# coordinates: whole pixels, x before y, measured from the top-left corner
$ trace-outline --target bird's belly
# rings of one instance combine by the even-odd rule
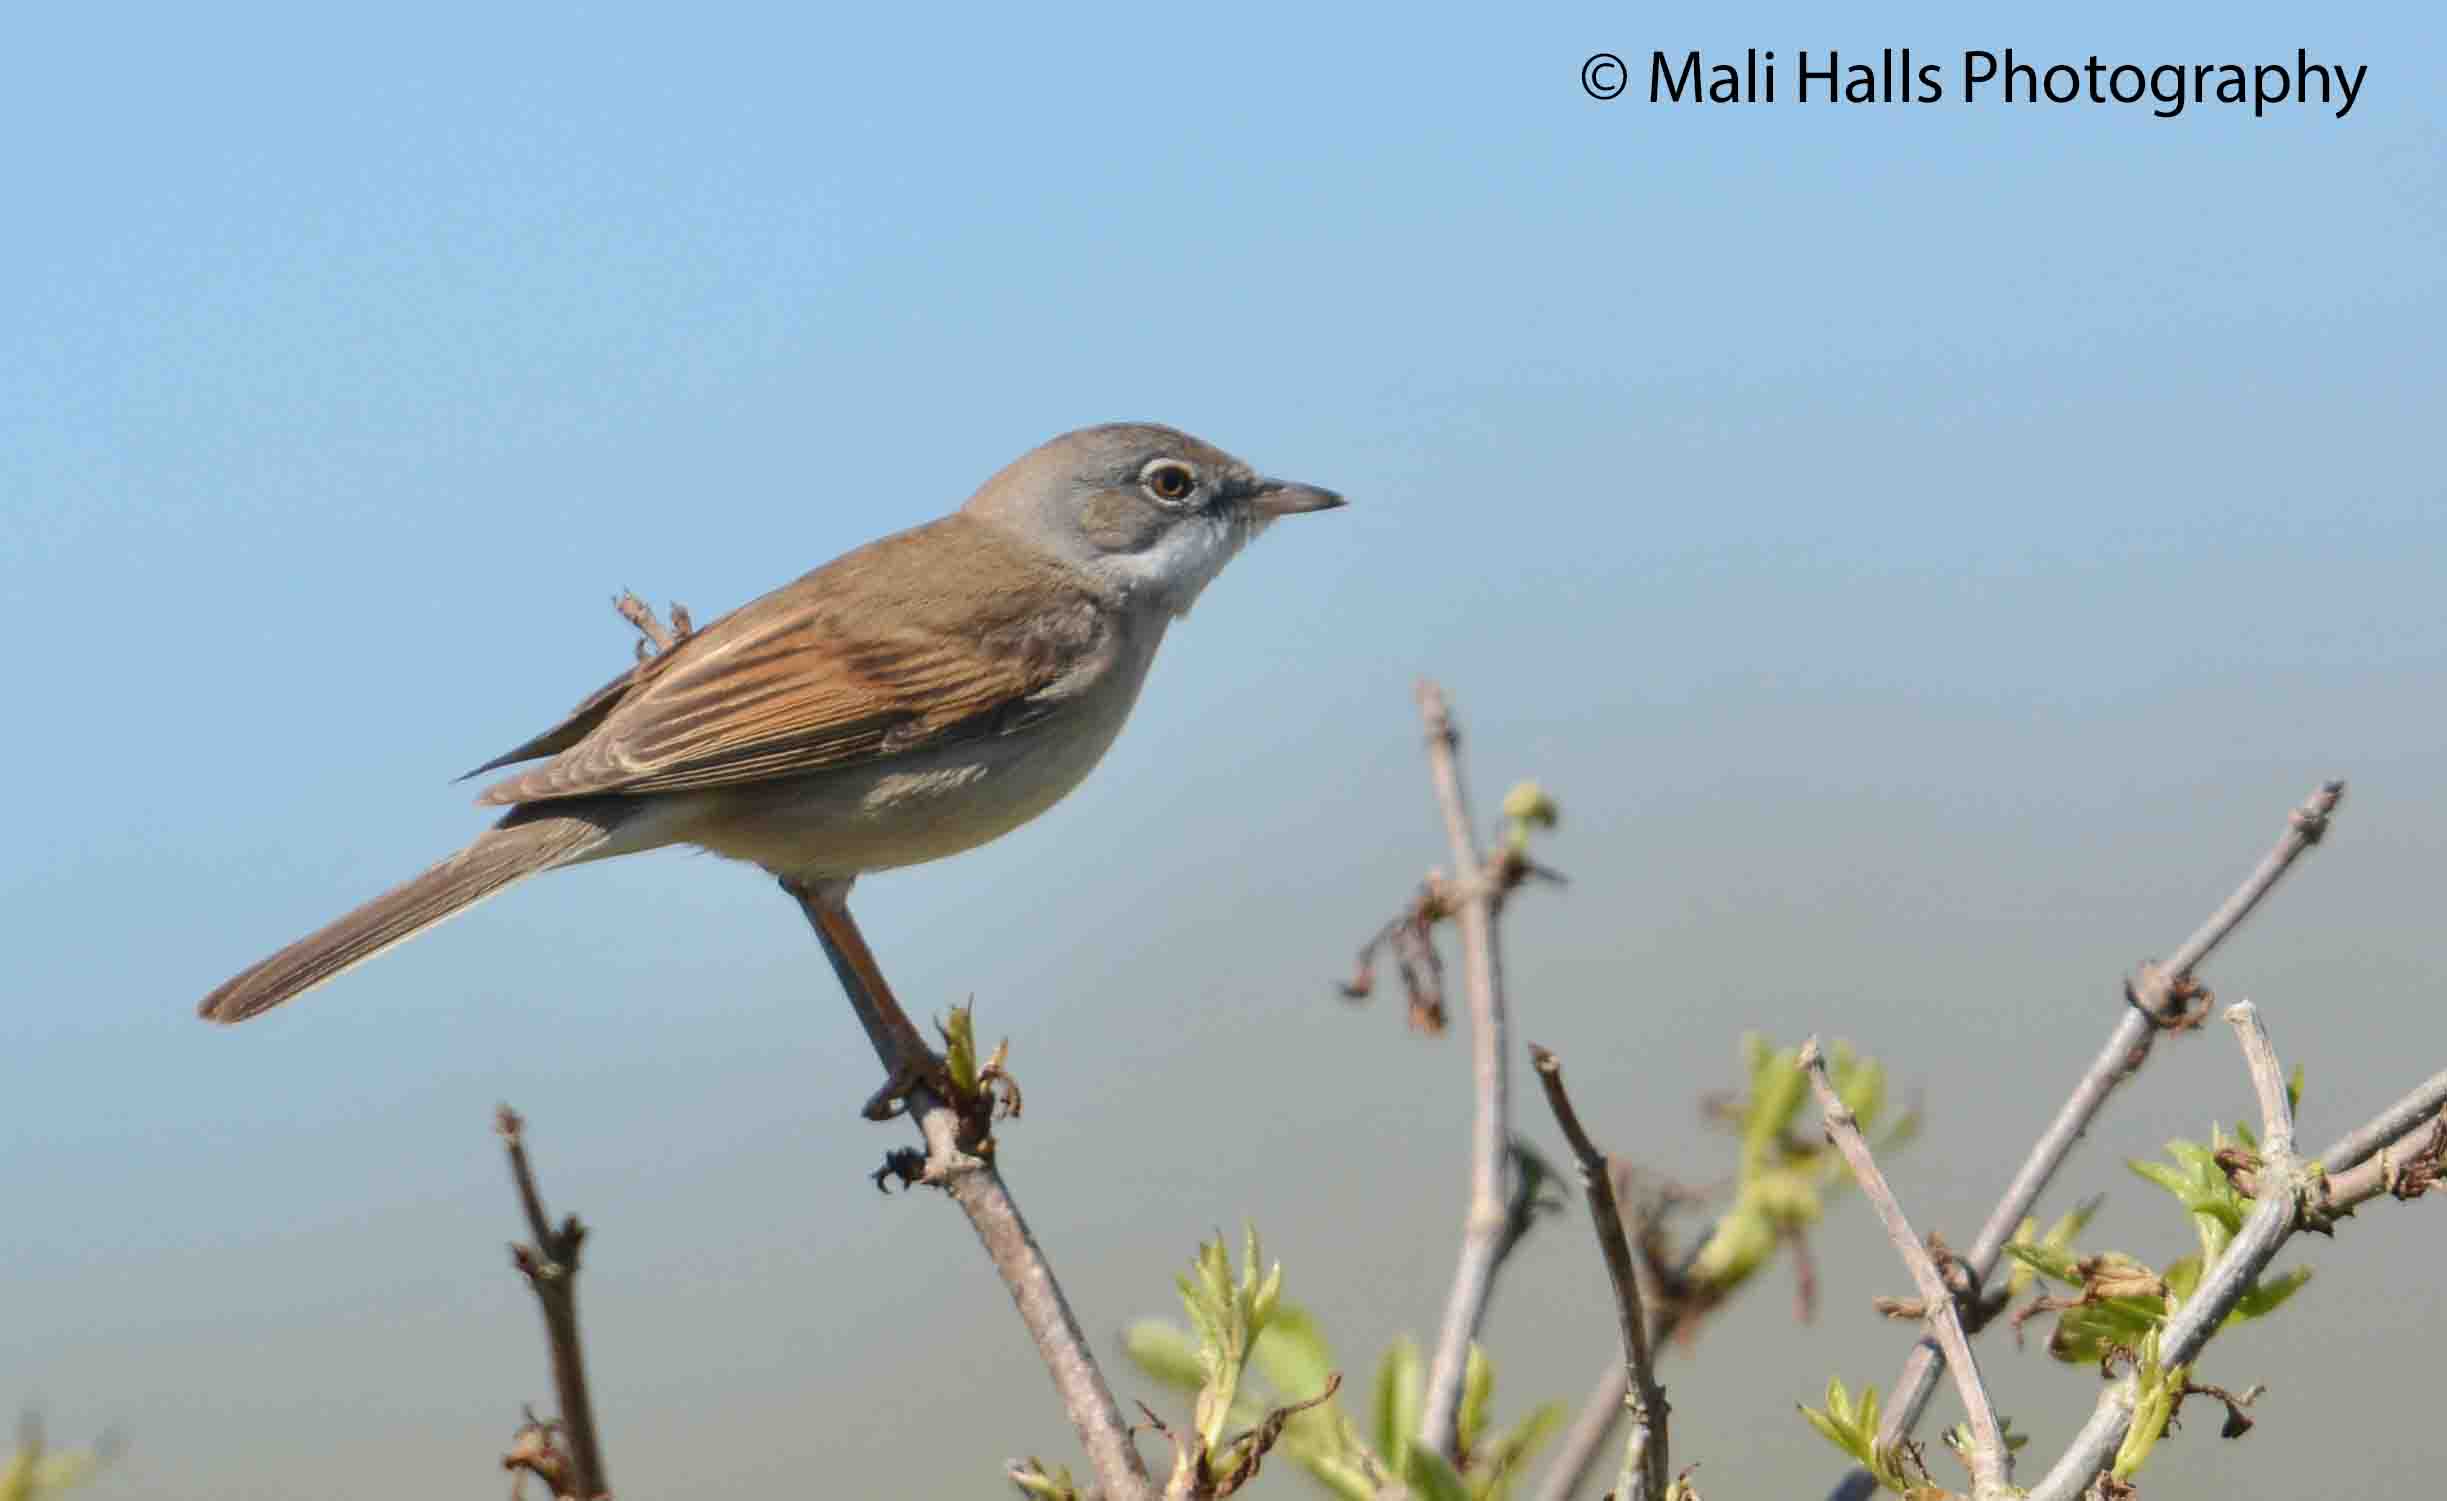
[[[832,878],[926,862],[966,851],[1009,832],[1050,808],[1084,779],[1119,732],[1121,715],[1065,724],[1057,734],[1022,733],[903,756],[880,764],[713,795],[684,838],[714,853],[755,863],[778,875],[807,880]]]

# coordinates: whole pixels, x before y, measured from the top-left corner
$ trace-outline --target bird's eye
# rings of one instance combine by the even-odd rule
[[[1187,465],[1171,460],[1157,460],[1146,466],[1141,475],[1142,486],[1151,496],[1161,501],[1177,503],[1189,496],[1196,486],[1196,475]]]

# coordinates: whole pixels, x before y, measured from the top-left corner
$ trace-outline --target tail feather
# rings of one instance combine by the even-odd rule
[[[600,818],[546,815],[497,826],[448,859],[238,974],[206,997],[197,1010],[204,1019],[226,1024],[245,1020],[326,982],[524,878],[582,855],[608,838],[614,825]]]

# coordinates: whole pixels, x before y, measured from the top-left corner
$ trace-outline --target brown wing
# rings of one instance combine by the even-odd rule
[[[977,735],[1007,733],[1060,711],[1059,680],[1107,647],[1107,614],[1079,576],[1006,540],[988,524],[959,514],[861,548],[709,625],[606,688],[528,747],[558,750],[553,760],[487,788],[480,803],[510,804],[611,793],[673,792],[785,777],[862,762]]]
[[[668,650],[643,660],[584,699],[555,726],[459,776],[461,782],[508,765],[557,753],[575,744],[601,724],[624,697],[643,680],[667,667]]]

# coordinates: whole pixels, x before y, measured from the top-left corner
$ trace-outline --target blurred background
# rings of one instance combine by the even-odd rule
[[[1482,809],[1532,775],[1563,804],[1547,855],[1573,882],[1518,901],[1508,928],[1518,1034],[1563,1052],[1584,1114],[1607,1145],[1701,1182],[1731,1170],[1698,1096],[1735,1085],[1739,1034],[1842,1036],[1883,1057],[1931,1125],[1889,1169],[1917,1221],[1963,1242],[2115,1018],[2120,975],[2192,930],[2324,776],[2352,780],[2335,835],[2204,975],[2309,1070],[2303,1134],[2323,1143],[2447,1060],[2438,886],[2447,862],[2447,494],[2437,461],[2447,257],[2437,13],[2061,8],[2022,20],[1669,5],[1358,17],[1315,6],[998,12],[198,9],[20,15],[0,111],[10,205],[0,275],[0,604],[11,626],[0,1085],[0,1403],[37,1403],[62,1443],[116,1426],[133,1442],[96,1497],[491,1494],[520,1402],[550,1397],[536,1315],[501,1248],[521,1227],[490,1126],[497,1100],[526,1111],[549,1202],[594,1224],[583,1298],[613,1481],[620,1495],[997,1494],[1007,1455],[1077,1456],[1041,1367],[955,1211],[930,1196],[880,1200],[864,1176],[906,1133],[855,1118],[879,1073],[796,913],[752,870],[672,853],[543,879],[240,1032],[208,1031],[190,1008],[230,972],[460,844],[482,824],[450,776],[534,732],[630,659],[618,588],[715,615],[866,539],[940,513],[1021,449],[1088,421],[1163,419],[1354,502],[1270,533],[1175,631],[1127,734],[1079,794],[988,850],[862,885],[861,918],[912,1008],[974,1000],[1029,1091],[1006,1170],[1125,1396],[1159,1398],[1114,1352],[1204,1235],[1253,1219],[1360,1379],[1396,1333],[1433,1337],[1465,1202],[1467,1044],[1406,1033],[1397,997],[1353,1008],[1330,985],[1444,852],[1409,689],[1426,672],[1452,691]],[[2435,1481],[2436,1208],[2390,1205],[2284,1257],[2319,1269],[2292,1316],[2214,1347],[2205,1379],[2273,1388],[2240,1444],[2200,1412],[2148,1472],[2151,1496],[2408,1493]],[[2076,105],[1679,107],[1583,95],[1587,54],[1773,48],[1896,48],[2075,61],[2367,63],[2354,111]],[[1889,1385],[1909,1341],[1865,1306],[1907,1280],[1856,1198],[1816,1238],[1826,1305],[1806,1330],[1773,1278],[1670,1361],[1677,1451],[1712,1493],[1819,1495],[1841,1465],[1793,1411],[1831,1376]],[[2043,1207],[2109,1192],[2091,1241],[2163,1261],[2190,1237],[2121,1162],[2251,1111],[2233,1040],[2218,1025],[2161,1049]],[[1585,1392],[1612,1343],[1601,1267],[1578,1209],[1525,1246],[1492,1308],[1500,1413]],[[1983,1347],[2006,1412],[2051,1457],[2097,1386],[1997,1333]],[[1522,1070],[1523,1129],[1559,1150]]]

